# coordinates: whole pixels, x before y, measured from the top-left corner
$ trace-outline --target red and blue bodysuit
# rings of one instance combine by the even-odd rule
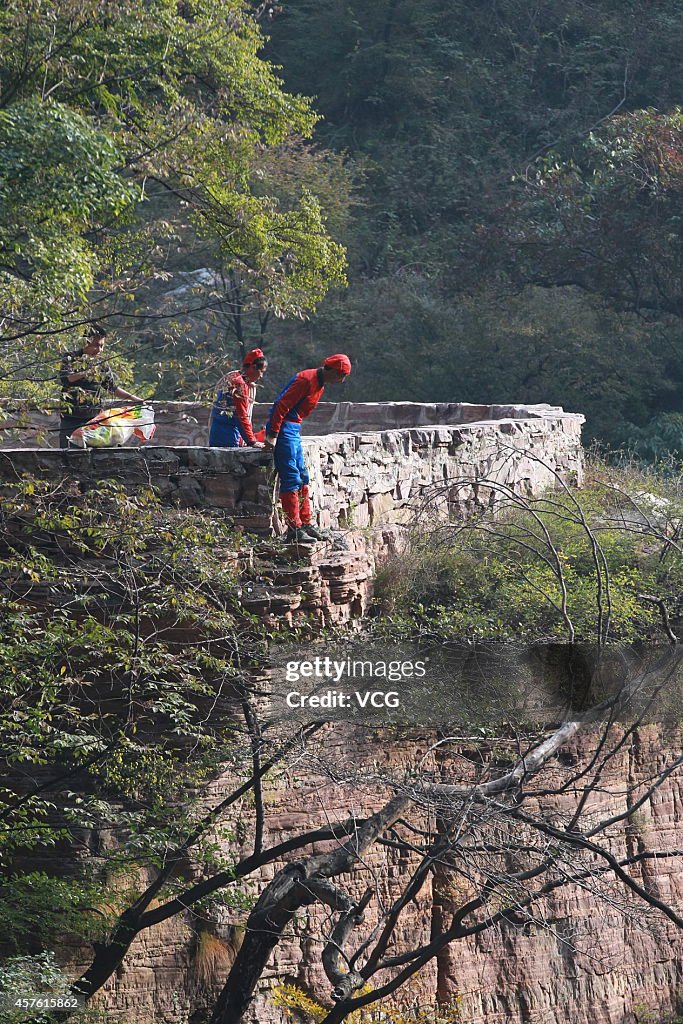
[[[311,509],[308,486],[310,478],[305,466],[301,441],[301,423],[315,408],[323,394],[324,389],[322,368],[305,369],[292,377],[282,390],[271,408],[266,425],[266,435],[277,438],[274,453],[275,466],[279,476],[281,499],[288,525],[297,527],[311,522]]]
[[[228,447],[232,448],[252,444],[256,441],[252,425],[252,414],[256,393],[256,384],[248,382],[238,369],[230,372],[221,380],[216,398],[212,409],[209,439],[209,446]]]

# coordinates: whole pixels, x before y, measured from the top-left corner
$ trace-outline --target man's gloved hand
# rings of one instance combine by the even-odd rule
[[[262,449],[267,446],[263,443],[265,442],[257,441],[252,441],[254,442],[249,442],[249,447],[253,448]]]
[[[266,435],[265,440],[265,445],[268,447],[274,448],[277,442],[277,436]]]

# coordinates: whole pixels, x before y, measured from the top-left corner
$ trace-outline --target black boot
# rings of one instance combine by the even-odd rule
[[[307,545],[315,543],[315,538],[306,531],[303,526],[297,527],[290,526],[287,531],[284,538],[285,543],[302,544],[306,544]]]
[[[330,535],[329,531],[319,528],[311,523],[302,524],[302,529],[311,537],[316,541],[326,541],[330,539]]]

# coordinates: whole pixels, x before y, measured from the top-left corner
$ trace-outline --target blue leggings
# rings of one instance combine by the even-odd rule
[[[309,482],[309,475],[305,466],[301,438],[301,424],[290,422],[285,420],[280,429],[274,453],[274,463],[280,479],[280,491],[284,493],[296,491]]]

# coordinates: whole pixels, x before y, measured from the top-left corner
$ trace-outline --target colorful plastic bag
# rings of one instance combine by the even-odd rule
[[[70,442],[80,447],[118,447],[123,445],[134,436],[144,442],[151,440],[156,430],[153,409],[147,405],[137,405],[129,407],[117,407],[104,410],[82,427],[76,429],[70,436]]]

